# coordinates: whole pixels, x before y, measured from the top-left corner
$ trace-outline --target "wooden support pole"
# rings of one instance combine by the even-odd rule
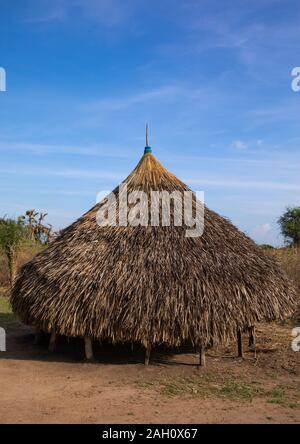
[[[240,329],[238,329],[237,332],[237,337],[238,353],[238,357],[243,357],[242,339],[242,334]]]
[[[56,346],[57,336],[56,332],[52,330],[49,343],[49,348],[48,348],[50,352],[54,352]]]
[[[86,360],[91,361],[95,360],[94,359],[92,344],[92,338],[90,337],[84,337],[85,348],[85,352]]]
[[[42,337],[43,333],[42,329],[41,331],[38,327],[35,328],[34,345],[39,345],[41,342]]]
[[[249,348],[254,347],[255,347],[255,328],[254,326],[250,326],[249,329],[249,344],[248,342]]]
[[[147,346],[146,348],[145,355],[145,360],[144,364],[147,365],[149,365],[150,358],[151,352],[151,346]]]
[[[201,345],[199,349],[199,366],[203,367],[207,364],[206,363],[205,348]]]

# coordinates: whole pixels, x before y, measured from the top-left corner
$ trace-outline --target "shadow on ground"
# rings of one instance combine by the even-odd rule
[[[0,359],[29,360],[81,363],[85,362],[84,349],[84,343],[82,338],[69,338],[61,336],[58,338],[55,351],[51,353],[48,349],[49,335],[45,334],[40,335],[38,343],[35,343],[35,331],[31,328],[17,323],[13,315],[9,314],[1,315],[3,322],[2,326],[9,325],[6,329],[7,337],[7,351],[0,354]],[[144,364],[145,350],[141,344],[137,343],[113,344],[106,342],[93,341],[93,346],[95,363],[108,364]],[[151,363],[159,365],[195,365],[197,362],[196,352],[194,348],[188,344],[179,348],[169,348],[165,346],[158,346],[154,348],[151,354]],[[188,363],[180,359],[180,355],[193,354],[195,355],[194,363]],[[176,361],[171,360],[176,355]]]

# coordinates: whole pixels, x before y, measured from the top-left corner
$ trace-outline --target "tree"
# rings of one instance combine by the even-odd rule
[[[52,230],[52,226],[49,224],[45,225],[44,220],[48,213],[42,213],[33,209],[31,210],[27,210],[24,216],[21,216],[20,218],[28,228],[30,237],[32,241],[36,241],[42,244],[48,244],[54,236],[54,234]]]
[[[300,246],[300,207],[287,207],[284,213],[278,220],[281,230],[281,232],[287,242],[291,245],[296,246]]]
[[[28,230],[21,219],[16,220],[4,217],[0,219],[0,249],[3,251],[7,258],[8,263],[10,284],[12,287],[16,272],[16,264],[17,256],[22,246],[28,238]]]
[[[260,247],[265,250],[273,250],[274,248],[275,247],[269,244],[260,244]]]

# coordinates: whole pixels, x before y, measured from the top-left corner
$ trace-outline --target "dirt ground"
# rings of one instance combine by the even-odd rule
[[[0,423],[287,423],[300,423],[300,352],[291,351],[291,326],[261,325],[257,330],[257,348],[255,357],[254,352],[248,350],[246,334],[244,338],[245,359],[236,358],[235,344],[207,351],[207,367],[199,369],[196,365],[198,358],[188,347],[175,351],[159,348],[154,350],[149,368],[143,365],[143,350],[136,346],[95,345],[96,363],[84,363],[82,340],[70,340],[61,338],[54,353],[47,352],[47,337],[38,345],[33,344],[33,330],[12,321],[7,326],[7,351],[0,354],[1,401],[0,408]]]

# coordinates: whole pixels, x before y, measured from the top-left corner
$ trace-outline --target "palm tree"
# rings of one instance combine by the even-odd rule
[[[9,272],[10,285],[12,286],[16,273],[16,266],[17,256],[20,250],[21,246],[25,243],[28,238],[28,230],[21,219],[16,220],[4,217],[0,219],[0,248],[6,256],[8,264]]]

